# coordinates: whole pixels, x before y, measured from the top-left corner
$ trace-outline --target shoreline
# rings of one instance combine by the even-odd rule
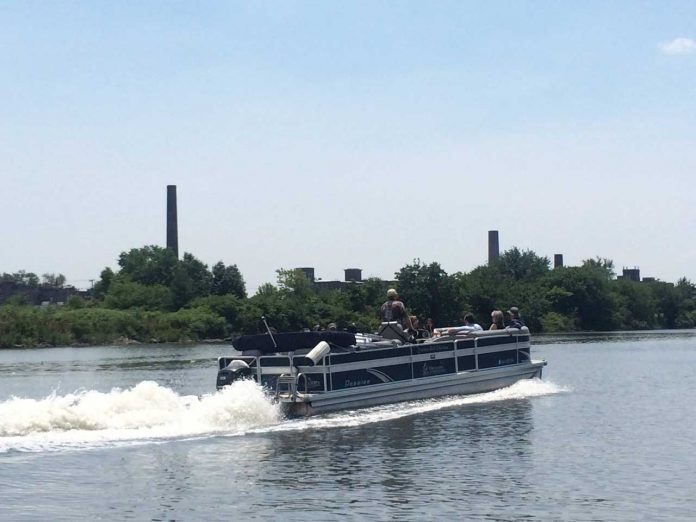
[[[17,345],[0,347],[0,350],[22,350],[56,348],[117,347],[164,344],[187,345],[231,345],[233,337],[223,339],[215,338],[197,340],[185,339],[174,341],[160,341],[154,339],[146,342],[128,338],[121,337],[113,341],[104,343],[78,343],[54,345],[49,343],[42,343],[35,345]],[[696,328],[684,328],[682,329],[621,330],[605,331],[576,331],[532,333],[536,345],[550,344],[552,339],[557,338],[571,340],[579,338],[602,337],[678,335],[696,336]]]

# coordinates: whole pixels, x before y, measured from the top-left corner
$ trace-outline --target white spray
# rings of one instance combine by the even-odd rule
[[[170,389],[149,381],[145,381],[128,390],[115,389],[108,393],[88,391],[60,396],[52,395],[41,400],[14,398],[0,403],[0,452],[12,449],[29,450],[102,445],[109,442],[146,440],[240,433],[250,429],[277,423],[280,419],[279,409],[268,400],[259,386],[250,381],[239,381],[215,394],[200,398],[193,396],[181,396]]]

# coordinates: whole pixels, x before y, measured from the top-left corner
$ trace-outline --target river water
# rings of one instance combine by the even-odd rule
[[[564,336],[534,338],[533,356],[549,361],[542,380],[531,380],[487,394],[406,403],[287,421],[253,384],[241,383],[215,394],[216,357],[229,351],[222,345],[145,345],[125,347],[62,348],[0,351],[0,520],[305,520],[628,520],[694,520],[696,516],[696,331]]]

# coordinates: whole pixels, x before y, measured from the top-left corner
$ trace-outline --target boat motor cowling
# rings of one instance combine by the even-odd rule
[[[223,369],[218,371],[217,378],[217,389],[221,389],[223,387],[231,384],[236,381],[253,377],[253,371],[245,361],[239,360],[234,360]]]
[[[315,365],[330,353],[330,345],[325,341],[321,341],[305,356],[312,361],[314,365]]]

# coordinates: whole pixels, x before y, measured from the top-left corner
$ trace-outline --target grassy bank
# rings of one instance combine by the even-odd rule
[[[10,306],[1,306],[0,311],[0,348],[16,347],[59,346],[86,344],[96,345],[134,341],[141,342],[181,342],[226,337],[229,333],[225,318],[207,309],[202,308],[184,309],[174,312],[167,312],[132,310],[118,310],[103,308],[86,308],[74,309],[50,307]]]

